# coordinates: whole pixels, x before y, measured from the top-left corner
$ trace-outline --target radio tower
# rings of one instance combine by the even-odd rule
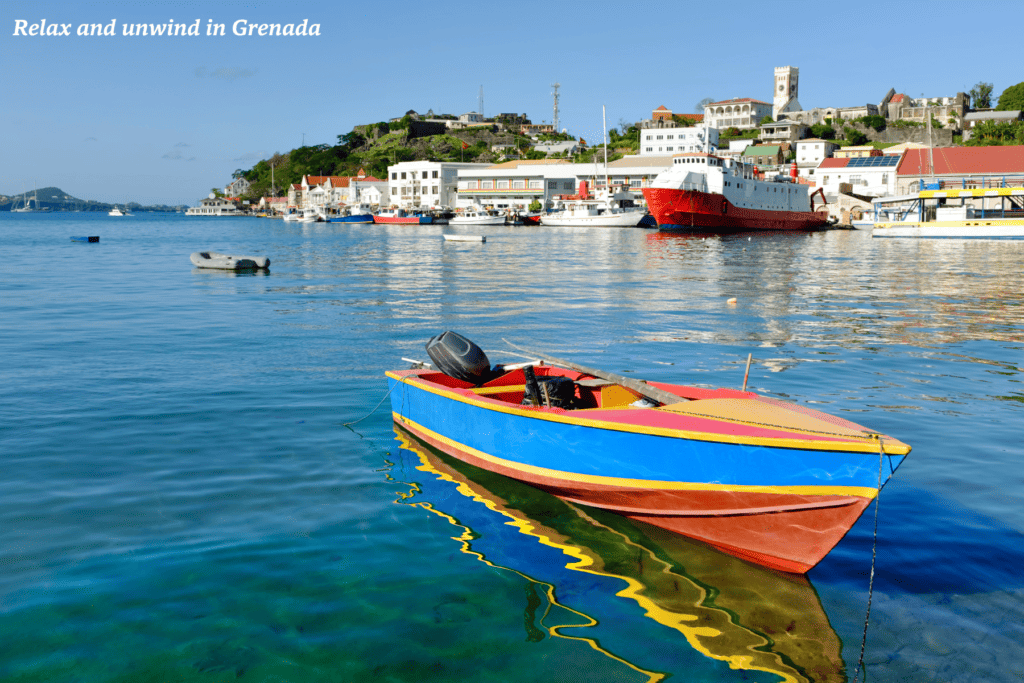
[[[480,88],[478,100],[478,106],[479,112],[482,118],[484,117],[484,92],[482,84]]]
[[[550,87],[553,87],[553,99],[554,103],[553,112],[553,126],[555,134],[559,132],[559,95],[558,91],[561,84],[557,83],[557,82]]]

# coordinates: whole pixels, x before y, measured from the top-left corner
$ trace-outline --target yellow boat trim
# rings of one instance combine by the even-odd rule
[[[968,189],[928,190],[919,192],[919,197],[923,199],[932,198],[977,197],[1016,196],[1020,196],[1024,195],[1024,189],[1020,188],[976,188]]]
[[[1012,226],[1024,226],[1024,219],[969,219],[965,220],[941,221],[875,223],[874,229],[938,227],[945,228],[998,226],[999,227]]]
[[[583,483],[615,487],[625,487],[654,490],[679,491],[711,491],[753,493],[766,493],[784,495],[854,496],[872,499],[879,493],[876,488],[851,486],[819,486],[809,485],[787,486],[732,485],[705,483],[674,482],[623,478],[559,471],[507,460],[478,450],[439,434],[393,411],[394,421],[418,433],[491,464],[538,476],[578,483]]]
[[[403,384],[452,400],[496,412],[549,421],[607,430],[700,441],[807,450],[877,453],[879,449],[877,441],[867,434],[859,441],[832,441],[774,437],[760,437],[723,434],[712,434],[704,432],[627,424],[602,420],[597,418],[560,415],[524,409],[513,406],[485,404],[450,390],[436,388],[423,381],[406,381],[418,379],[414,376],[406,378],[401,377],[391,371],[386,371],[387,376]],[[885,453],[889,455],[905,455],[911,451],[909,446],[890,438],[885,447]],[[731,424],[788,429],[777,425],[763,425],[735,420],[729,420]],[[623,410],[619,408],[591,409],[576,412],[593,416],[609,410]],[[837,433],[827,435],[840,439],[852,438],[844,434]]]

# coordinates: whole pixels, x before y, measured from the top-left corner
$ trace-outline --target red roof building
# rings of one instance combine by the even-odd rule
[[[961,187],[965,185],[978,187],[1000,185],[1004,182],[1009,185],[1024,186],[1024,146],[991,146],[977,147],[932,148],[929,156],[929,149],[907,149],[897,169],[898,183],[898,193],[909,193],[917,191],[921,180],[934,178],[945,186]]]

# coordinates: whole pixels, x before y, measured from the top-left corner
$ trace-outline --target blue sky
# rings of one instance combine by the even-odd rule
[[[457,114],[477,109],[479,87],[484,86],[484,113],[525,112],[536,122],[552,120],[551,83],[561,82],[560,125],[592,142],[601,140],[601,106],[606,104],[608,126],[644,118],[662,104],[677,112],[691,112],[701,98],[753,97],[770,102],[774,66],[800,67],[800,101],[804,108],[878,103],[890,87],[913,96],[945,96],[970,89],[977,81],[993,82],[995,95],[1024,79],[1017,32],[1024,7],[1021,0],[858,2],[605,2],[432,3],[425,0],[381,2],[84,0],[59,2],[4,0],[0,5],[0,62],[7,90],[0,100],[0,193],[16,193],[37,186],[57,186],[78,197],[110,202],[195,203],[213,187],[228,183],[232,171],[302,144],[331,143],[355,125],[389,119],[410,109]],[[320,24],[319,37],[234,37],[230,28],[235,21]],[[199,18],[202,36],[123,36],[123,24],[176,22],[191,24]],[[13,36],[19,19],[31,26],[45,19],[48,24],[71,24],[71,36]],[[116,19],[117,36],[76,36],[79,24],[107,24]],[[226,24],[226,36],[204,35],[210,21]]]

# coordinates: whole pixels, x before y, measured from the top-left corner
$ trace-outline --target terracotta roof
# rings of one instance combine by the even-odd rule
[[[901,102],[907,97],[903,94],[898,93],[893,96],[890,100],[891,103],[897,103]]]
[[[373,176],[360,176],[352,178],[353,181],[364,182],[386,182]]]
[[[679,114],[680,117],[697,122],[702,122],[704,119],[704,114]]]
[[[768,103],[758,100],[751,98],[735,98],[733,99],[710,103],[708,106],[722,105],[740,103],[747,102],[767,105]]]
[[[653,111],[670,111],[672,110],[668,110],[663,104]]]
[[[817,168],[842,168],[847,166],[851,158],[824,158]]]
[[[953,174],[961,175],[984,174],[1017,174],[1024,173],[1024,146],[992,146],[988,147],[970,147],[936,148],[932,149],[932,158],[934,165],[934,174],[940,175]],[[897,175],[914,176],[928,174],[928,149],[907,149],[897,169]]]

